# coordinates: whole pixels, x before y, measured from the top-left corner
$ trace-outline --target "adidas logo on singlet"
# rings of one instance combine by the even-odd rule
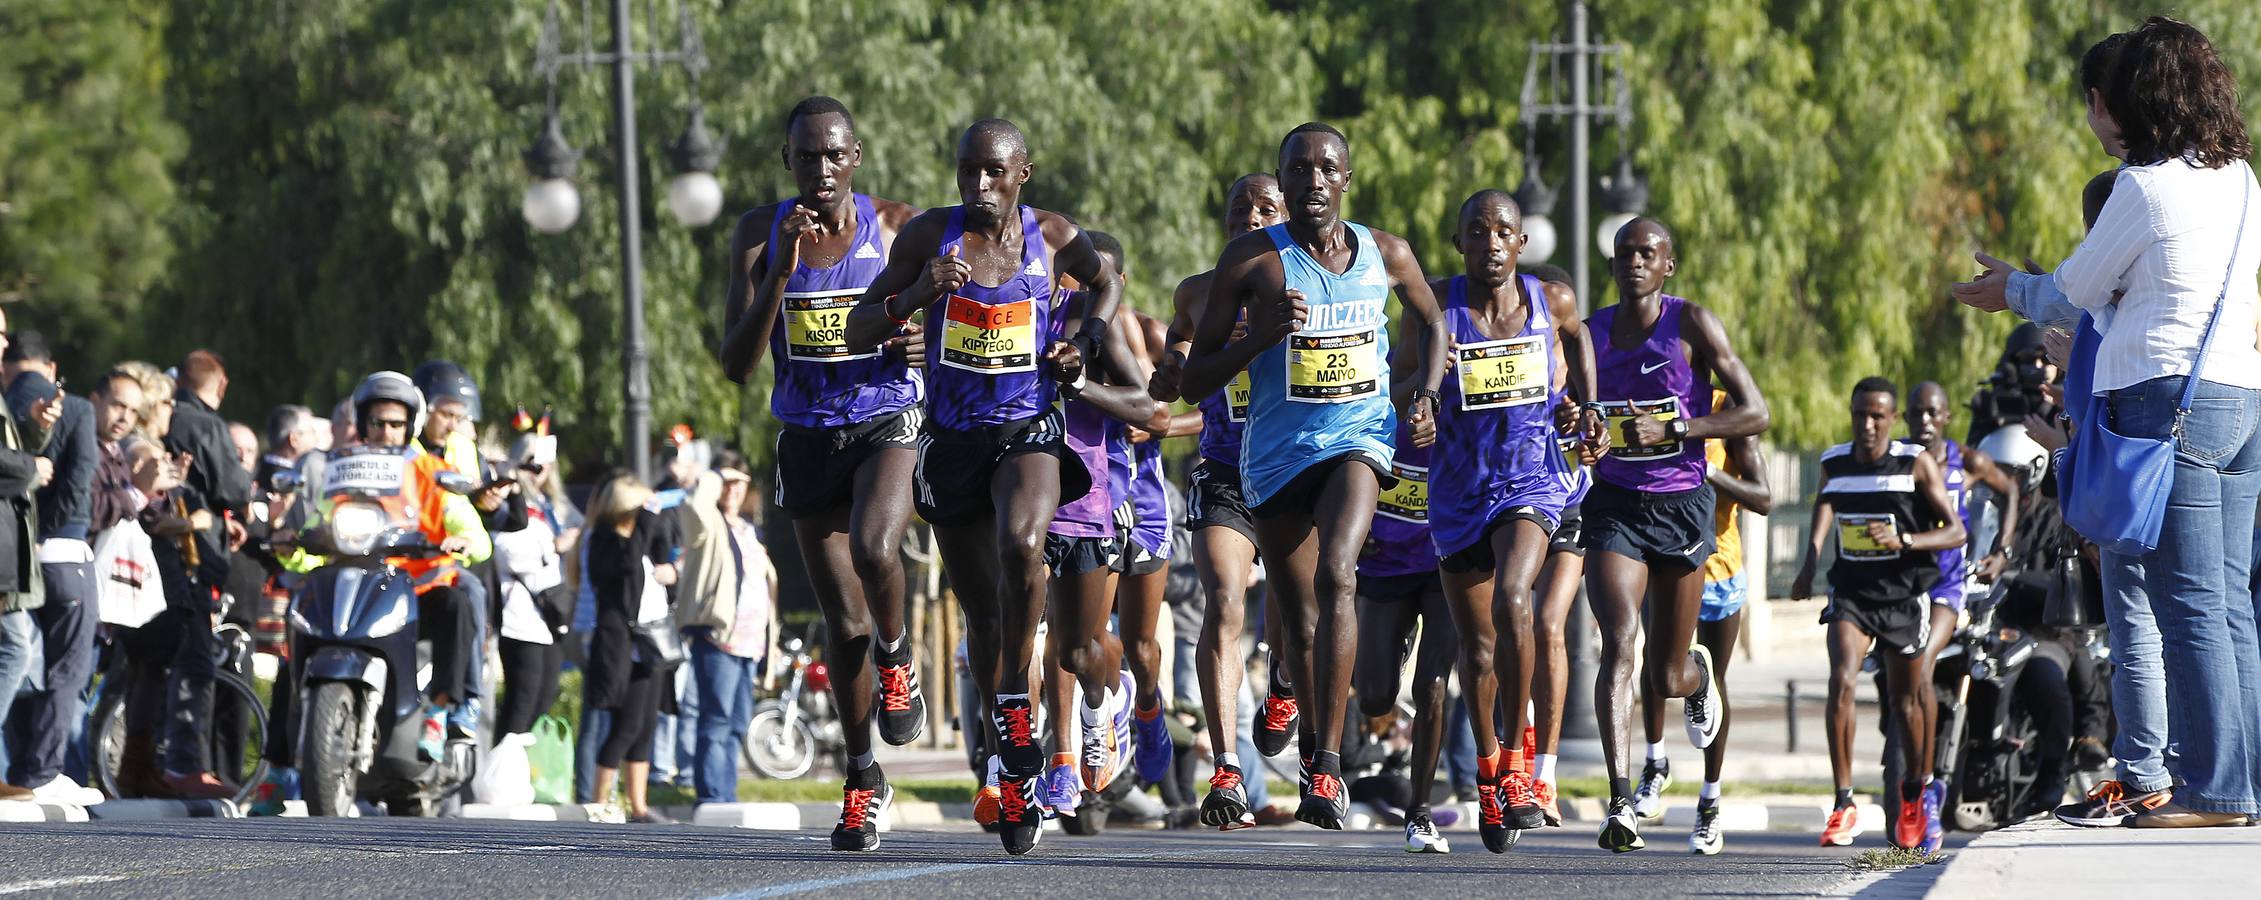
[[[1385,285],[1386,281],[1385,275],[1379,268],[1370,270],[1360,278],[1358,283],[1363,286]]]
[[[854,258],[861,259],[875,259],[880,258],[880,254],[872,244],[867,243],[859,246],[854,254]]]
[[[1047,272],[1040,259],[1032,259],[1027,267],[1024,269],[1022,274],[1040,278],[1047,277]]]

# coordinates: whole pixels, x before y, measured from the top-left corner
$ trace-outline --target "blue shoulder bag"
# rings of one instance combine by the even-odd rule
[[[2100,548],[2128,555],[2141,555],[2157,548],[2173,481],[2177,449],[2235,269],[2251,198],[2250,188],[2245,193],[2237,237],[2233,242],[2230,267],[2188,376],[2167,438],[2130,437],[2111,430],[2109,399],[2093,392],[2094,359],[2102,340],[2091,315],[2082,315],[2065,384],[2065,402],[2076,428],[2060,470],[2060,506],[2065,522]]]

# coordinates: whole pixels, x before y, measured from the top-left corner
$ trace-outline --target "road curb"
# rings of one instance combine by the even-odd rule
[[[65,823],[86,822],[91,819],[87,807],[74,805],[42,803],[27,801],[0,802],[0,822],[13,823]]]
[[[87,808],[87,813],[93,820],[110,821],[147,821],[192,818],[240,818],[244,816],[242,809],[231,800],[190,800],[121,799],[108,801]]]

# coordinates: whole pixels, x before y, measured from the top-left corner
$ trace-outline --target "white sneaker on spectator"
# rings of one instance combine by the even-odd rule
[[[103,802],[106,798],[99,790],[80,785],[67,776],[59,774],[52,779],[32,789],[34,801],[45,804],[77,806],[92,806]]]

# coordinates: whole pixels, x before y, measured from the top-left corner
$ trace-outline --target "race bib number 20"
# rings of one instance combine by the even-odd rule
[[[945,328],[942,341],[942,364],[984,375],[1035,372],[1038,349],[1034,317],[1035,300],[1025,300],[992,305],[953,295],[947,302]]]
[[[1356,332],[1333,334],[1293,334],[1288,338],[1287,363],[1287,399],[1300,402],[1337,403],[1352,401],[1379,394],[1382,375],[1378,344],[1378,331],[1370,329]]]

